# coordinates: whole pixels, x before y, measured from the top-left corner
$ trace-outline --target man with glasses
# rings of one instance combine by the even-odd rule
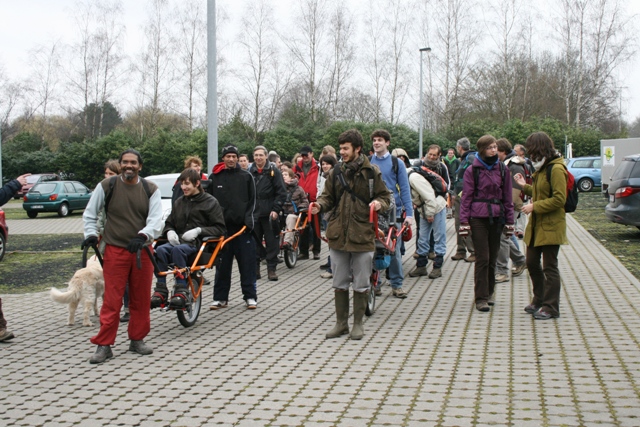
[[[300,159],[293,169],[298,177],[298,183],[304,190],[307,195],[309,202],[315,202],[317,199],[317,189],[319,173],[319,165],[313,157],[313,152],[310,146],[303,146],[300,150]],[[311,227],[306,227],[301,235],[300,246],[300,254],[298,259],[309,259],[309,254],[310,238],[313,245],[313,259],[320,260],[320,239],[315,232],[311,232]]]

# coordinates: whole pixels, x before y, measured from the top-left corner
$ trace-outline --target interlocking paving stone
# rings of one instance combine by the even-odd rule
[[[497,285],[496,304],[490,313],[479,313],[473,307],[473,264],[448,260],[455,250],[454,221],[448,222],[448,249],[441,279],[411,278],[406,274],[413,266],[414,242],[409,242],[403,262],[409,299],[394,299],[385,285],[374,315],[365,319],[365,337],[356,343],[346,336],[326,341],[323,334],[335,324],[330,281],[319,278],[318,261],[300,261],[293,270],[279,264],[279,282],[258,281],[259,306],[255,311],[245,310],[236,270],[228,309],[209,311],[212,287],[205,288],[202,312],[195,327],[183,328],[172,313],[152,312],[152,329],[146,341],[154,348],[154,355],[143,357],[129,352],[125,326],[120,328],[113,359],[98,367],[87,363],[95,348],[87,341],[99,327],[65,326],[66,307],[52,304],[47,293],[3,296],[3,308],[11,329],[17,336],[13,342],[0,344],[0,424],[10,426],[70,425],[211,426],[303,425],[308,426],[473,426],[640,425],[640,283],[569,216],[568,233],[570,244],[560,250],[560,266],[563,283],[560,320],[536,321],[522,310],[532,296],[527,273]],[[51,219],[51,232],[75,233],[82,229],[80,218]],[[26,221],[11,225],[12,232],[39,233],[43,222]],[[213,270],[205,274],[213,281]],[[323,261],[327,251],[323,243]]]

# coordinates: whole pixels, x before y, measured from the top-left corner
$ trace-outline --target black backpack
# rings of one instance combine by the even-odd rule
[[[567,180],[566,199],[564,207],[566,213],[570,213],[574,212],[577,208],[578,202],[578,189],[575,183],[575,177],[567,170],[566,166],[562,165],[568,173]],[[550,188],[549,195],[550,199],[553,194],[553,190],[551,184],[551,176],[552,166],[546,168],[546,173]]]
[[[418,173],[423,177],[430,183],[434,190],[436,196],[443,196],[446,200],[448,190],[447,185],[443,177],[436,172],[430,169],[425,166],[416,167],[412,167],[412,170],[408,173]]]

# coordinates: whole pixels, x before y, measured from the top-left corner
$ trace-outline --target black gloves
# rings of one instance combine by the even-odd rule
[[[142,234],[138,234],[136,237],[132,238],[128,244],[126,249],[131,253],[135,253],[143,248],[147,240],[147,236]]]
[[[98,242],[98,238],[96,236],[92,235],[91,235],[84,240],[81,245],[81,249],[83,250],[87,247],[93,247],[97,246]]]

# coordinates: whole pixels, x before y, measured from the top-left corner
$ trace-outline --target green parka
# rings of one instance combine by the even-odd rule
[[[529,219],[525,233],[524,241],[526,245],[536,247],[548,245],[560,245],[568,243],[566,235],[566,222],[564,206],[566,200],[567,174],[562,157],[558,157],[547,163],[539,170],[532,174],[533,183],[525,185],[523,190],[525,194],[532,197],[533,211]],[[546,171],[548,167],[553,167],[551,174],[551,186],[553,190],[552,197],[549,197],[550,189]]]
[[[349,252],[373,252],[375,248],[375,236],[373,227],[369,220],[370,209],[369,204],[351,196],[334,176],[336,168],[342,168],[342,173],[345,174],[345,168],[344,164],[338,164],[330,172],[326,180],[324,190],[316,203],[320,205],[321,211],[327,213],[328,224],[326,232],[329,248]],[[381,209],[377,212],[384,212],[389,209],[392,194],[387,188],[377,167],[373,167],[366,156],[360,155],[365,158],[361,168],[356,171],[351,179],[344,174],[347,183],[360,198],[371,201],[377,200],[381,205]]]

